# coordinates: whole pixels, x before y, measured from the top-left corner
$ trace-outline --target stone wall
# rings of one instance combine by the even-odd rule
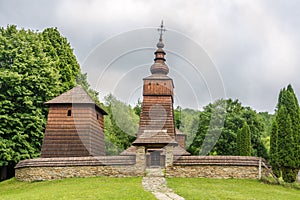
[[[73,177],[83,177],[104,176],[117,177],[140,176],[144,176],[146,163],[145,156],[145,148],[143,147],[137,149],[137,156],[113,156],[91,157],[48,158],[42,158],[25,160],[18,163],[16,167],[15,175],[18,180],[27,181],[35,181],[59,179]],[[173,163],[166,167],[166,177],[194,177],[217,178],[245,178],[256,179],[269,172],[268,166],[265,160],[257,157],[229,156],[183,156],[179,157],[174,157]]]
[[[259,178],[259,172],[258,167],[254,166],[217,166],[201,165],[195,166],[175,166],[167,167],[166,172],[166,177],[189,177],[222,178],[245,178],[254,179]]]
[[[166,168],[166,177],[194,177],[217,178],[247,178],[254,179],[259,178],[263,175],[268,173],[266,161],[262,159],[257,157],[235,156],[184,156],[180,157],[175,157],[173,165]]]
[[[57,167],[29,167],[16,169],[15,177],[19,180],[26,181],[33,181],[52,180],[65,178],[76,177],[88,177],[103,176],[118,177],[122,177],[137,176],[137,174],[134,165],[132,166],[79,166]]]
[[[135,156],[104,156],[102,157],[80,157],[58,158],[42,158],[25,160],[18,163],[15,170],[15,176],[18,180],[27,181],[32,181],[49,180],[66,178],[73,177],[82,177],[105,176],[118,177],[139,176],[143,176],[144,172],[136,167],[135,162]]]

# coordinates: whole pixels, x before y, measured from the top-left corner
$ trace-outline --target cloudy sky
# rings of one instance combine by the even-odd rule
[[[167,63],[170,69],[169,76],[174,79],[175,91],[175,104],[198,109],[217,98],[237,98],[245,105],[250,106],[256,110],[273,112],[275,107],[280,89],[291,83],[299,99],[300,90],[300,0],[188,0],[166,0],[162,1],[150,0],[145,1],[137,0],[80,0],[42,0],[38,1],[30,0],[0,0],[0,26],[4,27],[10,24],[15,24],[20,28],[32,29],[41,31],[48,27],[57,27],[63,36],[68,39],[72,46],[83,71],[88,73],[89,80],[94,88],[100,91],[100,98],[111,92],[124,101],[129,103],[136,102],[141,95],[142,78],[150,74],[149,69],[153,61],[153,54],[158,37],[156,29],[163,18],[167,31],[164,35]]]

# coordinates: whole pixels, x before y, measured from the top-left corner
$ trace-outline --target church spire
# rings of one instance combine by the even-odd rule
[[[167,65],[165,63],[166,59],[164,57],[166,53],[165,53],[163,49],[164,45],[162,38],[163,32],[167,31],[166,30],[163,24],[163,22],[162,20],[160,27],[157,29],[160,34],[159,41],[157,44],[157,49],[155,53],[155,60],[154,58],[155,63],[151,66],[151,72],[154,76],[154,74],[161,75],[166,75],[169,73],[169,69]]]
[[[163,41],[162,43],[162,38],[163,32],[167,31],[166,30],[163,25],[163,19],[160,26],[157,30],[158,30],[159,33],[160,31],[160,35],[159,42],[157,44],[157,48],[163,48],[164,46]]]

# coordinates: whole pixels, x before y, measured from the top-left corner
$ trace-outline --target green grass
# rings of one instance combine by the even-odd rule
[[[300,199],[300,190],[295,189],[291,188],[287,188],[279,185],[270,185],[262,183],[257,180],[241,179],[217,179],[195,178],[167,178],[168,186],[172,188],[175,192],[183,197],[187,200],[198,199],[250,199],[266,199],[275,200],[281,199],[285,200],[290,199]]]
[[[0,183],[0,199],[2,200],[11,199],[15,200],[24,199],[31,199],[29,200],[38,199],[52,199],[56,200],[63,199],[108,199],[129,200],[136,199],[151,200],[156,198],[149,192],[144,191],[142,187],[142,178],[136,177],[122,178],[96,177],[94,178],[72,178],[60,180],[51,181],[35,182],[27,183],[29,182],[22,182],[18,181],[14,178]]]
[[[0,183],[0,200],[13,199],[13,200],[26,199],[53,199],[57,200],[62,199],[105,199],[132,200],[137,199],[148,200],[155,199],[152,194],[143,190],[141,177],[120,178],[98,177],[92,178],[72,178],[60,180],[37,182],[22,182],[18,181],[14,178]],[[167,181],[169,187],[173,188],[176,193],[182,196],[187,200],[196,199],[251,199],[285,199],[300,199],[300,190],[277,185],[270,185],[262,183],[257,180],[239,179],[217,179],[195,178],[168,178]]]

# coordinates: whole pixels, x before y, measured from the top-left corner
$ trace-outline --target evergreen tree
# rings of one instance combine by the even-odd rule
[[[237,153],[236,155],[241,155],[243,143],[242,136],[242,129],[239,129],[237,132],[237,138],[236,143],[237,149],[236,147]]]
[[[296,176],[297,174],[292,173],[296,166],[295,154],[293,145],[294,143],[292,127],[292,122],[290,117],[285,106],[281,106],[279,110],[277,115],[278,131],[278,147],[277,151],[278,157],[278,164],[281,168],[282,174],[284,181],[289,182],[293,182],[296,180]]]
[[[270,140],[270,163],[272,167],[272,170],[277,177],[280,177],[280,170],[278,160],[278,125],[276,120],[274,120],[272,126]]]
[[[250,129],[247,123],[248,122],[244,122],[244,123],[242,128],[238,130],[237,137],[237,145],[238,155],[243,156],[251,156],[251,136]]]
[[[272,154],[272,158],[271,162],[276,171],[278,167],[282,173],[283,179],[287,182],[291,182],[295,181],[300,167],[300,160],[299,156],[300,148],[300,143],[299,139],[300,131],[300,111],[298,101],[294,92],[290,84],[287,88],[283,88],[280,92],[278,100],[276,116],[276,122],[278,125],[278,136],[273,138],[271,144]],[[280,172],[274,172],[278,175]]]
[[[300,107],[297,98],[291,85],[289,84],[287,88],[287,91],[291,100],[290,105],[292,106],[288,106],[289,110],[288,111],[290,115],[292,123],[292,129],[294,141],[294,151],[295,157],[296,167],[299,172],[300,168]]]

